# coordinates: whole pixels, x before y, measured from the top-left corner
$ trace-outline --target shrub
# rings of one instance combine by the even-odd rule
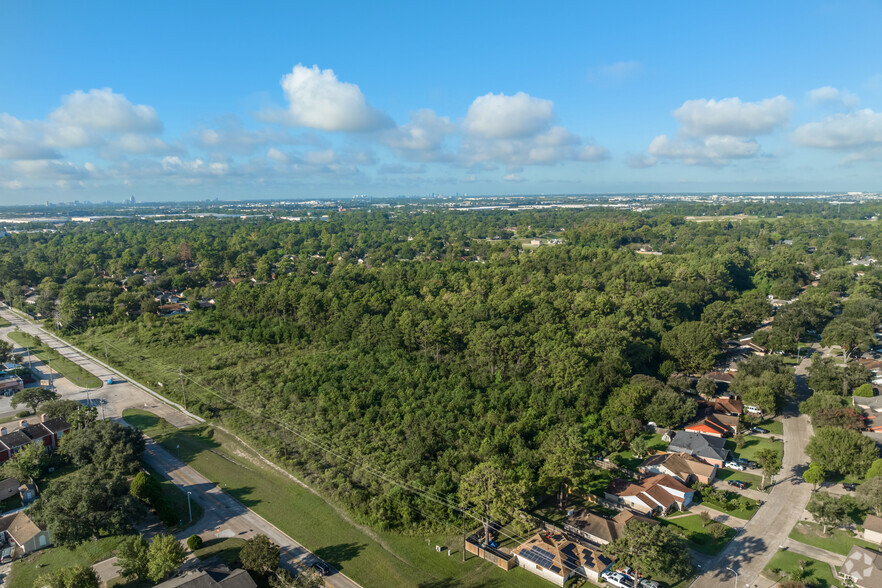
[[[21,411],[17,413],[16,414],[16,418],[25,418],[31,415],[31,412],[27,410],[23,411]]]
[[[854,396],[863,397],[875,397],[875,391],[872,385],[868,383],[865,383],[854,390],[853,393]]]
[[[187,540],[187,544],[190,550],[193,551],[200,549],[203,545],[203,539],[198,535],[191,535]]]

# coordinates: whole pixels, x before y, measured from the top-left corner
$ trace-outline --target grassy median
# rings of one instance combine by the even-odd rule
[[[102,386],[101,380],[78,365],[63,356],[36,337],[20,331],[8,332],[9,338],[22,347],[30,348],[30,353],[45,364],[51,363],[52,370],[60,374],[76,385],[83,388],[98,388]]]

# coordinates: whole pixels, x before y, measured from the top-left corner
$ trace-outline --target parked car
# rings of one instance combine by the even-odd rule
[[[842,485],[843,489],[847,490],[848,491],[855,491],[858,485],[859,484],[853,483],[843,483]]]
[[[312,568],[321,576],[327,576],[331,573],[331,569],[328,565],[323,562],[316,562],[312,564]]]
[[[768,434],[769,432],[768,430],[760,427],[755,427],[750,430],[754,434]]]
[[[748,485],[748,483],[738,480],[727,480],[727,483],[731,486],[738,487],[736,488],[742,489],[746,489]]]
[[[601,576],[602,579],[608,583],[619,588],[633,588],[633,579],[626,575],[618,572],[605,572]]]
[[[735,470],[739,471],[743,471],[746,469],[745,466],[735,461],[727,461],[729,462],[725,462],[724,467]]]
[[[660,584],[656,581],[653,580],[643,579],[640,583],[641,588],[660,588]]]

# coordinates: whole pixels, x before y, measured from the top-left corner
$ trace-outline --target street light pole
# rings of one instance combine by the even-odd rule
[[[726,569],[732,572],[735,576],[735,587],[737,588],[737,583],[738,573],[733,569],[729,567],[726,568]]]
[[[192,512],[191,508],[190,499],[191,492],[187,491],[188,510],[189,514],[190,522],[192,522]]]

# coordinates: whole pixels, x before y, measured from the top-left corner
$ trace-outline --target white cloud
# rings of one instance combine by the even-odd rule
[[[636,169],[642,169],[654,166],[659,161],[656,157],[643,153],[631,154],[626,157],[625,162],[627,166]]]
[[[755,141],[727,135],[714,135],[699,141],[687,141],[680,139],[670,139],[665,135],[658,135],[650,144],[648,149],[649,155],[656,158],[677,159],[688,165],[704,164],[723,165],[731,159],[747,158],[755,156],[759,150],[759,144]]]
[[[115,140],[111,141],[108,147],[112,150],[119,150],[127,153],[140,154],[146,154],[150,153],[161,154],[176,150],[158,137],[147,136],[133,133],[126,133]],[[110,158],[106,153],[106,157]]]
[[[275,161],[284,163],[289,161],[289,156],[275,148],[270,148],[267,152],[267,157]]]
[[[114,93],[111,88],[91,89],[87,92],[77,91],[62,98],[62,106],[49,115],[49,122],[59,127],[76,127],[84,129],[110,131],[124,133],[158,133],[162,131],[163,125],[153,107],[144,105],[134,105],[122,94]]]
[[[509,182],[515,182],[517,183],[525,181],[524,178],[516,174],[508,174],[503,177],[503,180]]]
[[[492,139],[515,139],[534,135],[548,128],[553,120],[553,101],[533,97],[523,92],[510,96],[490,93],[475,99],[469,108],[463,125],[467,132],[480,137]]]
[[[439,158],[442,144],[446,136],[455,131],[455,127],[448,117],[439,117],[433,110],[425,109],[411,114],[410,121],[406,124],[386,132],[382,138],[384,144],[406,156],[413,157],[423,160],[433,160]]]
[[[498,162],[510,167],[532,165],[552,165],[566,160],[596,161],[607,159],[609,154],[605,148],[592,144],[583,146],[581,139],[564,128],[557,126],[531,137],[519,139],[501,139],[495,140],[468,138],[464,140],[461,151],[462,161],[468,165],[491,162]]]
[[[337,162],[337,155],[333,149],[326,149],[328,150],[314,151],[307,151],[304,156],[305,162],[311,165],[320,166],[326,166]]]
[[[6,113],[0,113],[0,160],[26,160],[57,159],[61,156],[53,149],[44,144],[38,125],[31,121],[22,121]]]
[[[311,133],[295,137],[287,130],[265,127],[253,130],[246,129],[239,118],[234,116],[226,116],[217,120],[213,128],[201,127],[197,129],[190,134],[198,146],[209,151],[243,155],[249,155],[266,146],[275,145],[294,145],[299,144],[319,146],[326,146],[329,142]]]
[[[316,64],[309,68],[297,63],[290,74],[283,76],[281,84],[289,104],[288,110],[283,112],[275,111],[265,112],[260,115],[264,120],[283,124],[313,128],[328,131],[359,132],[379,130],[394,125],[388,116],[368,104],[365,97],[357,85],[339,81],[332,69],[320,70]]]
[[[844,114],[835,114],[824,118],[820,121],[808,123],[797,128],[793,134],[793,139],[797,144],[808,147],[832,149],[859,149],[882,144],[882,113],[877,113],[870,109],[863,109],[852,113]]]
[[[857,105],[859,101],[858,97],[853,93],[830,86],[819,87],[808,92],[810,100],[817,103],[826,103],[846,106],[847,107],[853,107]]]
[[[687,101],[672,114],[681,124],[679,131],[683,136],[696,137],[703,137],[711,135],[728,135],[742,137],[750,137],[771,132],[777,128],[787,124],[793,107],[792,102],[782,95],[756,102],[742,102],[738,97],[726,98],[718,101],[703,99]]]

